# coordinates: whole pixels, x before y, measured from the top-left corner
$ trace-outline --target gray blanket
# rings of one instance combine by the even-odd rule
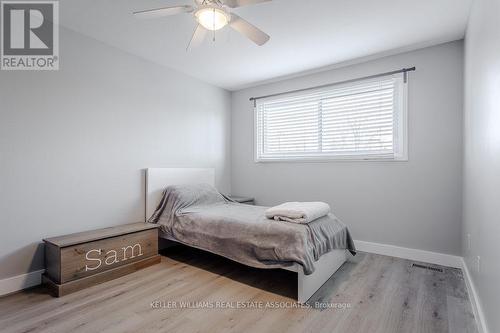
[[[217,254],[247,265],[259,268],[281,268],[290,266],[296,263],[301,264],[306,275],[314,273],[314,263],[322,255],[334,249],[347,249],[355,253],[354,244],[347,227],[331,213],[307,224],[298,224],[267,219],[264,213],[267,207],[246,205],[233,202],[221,194],[212,186],[201,184],[186,186],[170,186],[165,190],[161,201],[149,222],[160,224],[163,232],[169,237],[181,243]]]

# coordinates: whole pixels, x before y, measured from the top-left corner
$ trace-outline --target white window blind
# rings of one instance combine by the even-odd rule
[[[298,93],[258,100],[255,108],[256,144],[256,161],[263,161],[305,159],[383,159],[406,160],[406,85],[401,74],[341,85],[333,85],[326,88],[302,91]]]

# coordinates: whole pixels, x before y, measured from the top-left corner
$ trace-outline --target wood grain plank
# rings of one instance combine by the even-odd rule
[[[138,222],[94,230],[75,233],[56,237],[45,238],[44,241],[59,247],[65,247],[88,242],[96,240],[118,236],[145,230],[154,229],[158,228],[158,225],[144,222]]]
[[[163,252],[161,263],[122,277],[58,298],[49,297],[43,288],[37,288],[0,298],[0,326],[3,332],[250,332],[434,332],[477,332],[463,277],[460,270],[442,267],[444,273],[440,273],[412,267],[412,261],[370,254],[361,253],[344,264],[339,270],[313,297],[309,302],[344,302],[352,305],[349,309],[324,309],[318,308],[296,309],[288,308],[243,310],[239,309],[211,309],[205,308],[183,309],[177,308],[152,309],[151,304],[154,300],[173,301],[216,302],[221,301],[288,302],[293,303],[296,291],[296,273],[279,270],[260,270],[244,266],[223,258],[197,250],[180,246],[171,248]]]
[[[158,253],[158,242],[157,229],[136,232],[104,239],[71,246],[61,249],[61,283],[64,283],[100,273],[101,272],[150,257]]]
[[[127,263],[127,264],[89,276],[76,280],[71,281],[61,284],[56,284],[43,275],[43,281],[55,296],[60,297],[98,284],[103,283],[134,272],[149,266],[157,264],[161,262],[161,257],[158,255],[154,255],[143,259]]]

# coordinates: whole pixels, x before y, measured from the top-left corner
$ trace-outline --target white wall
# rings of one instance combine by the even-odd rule
[[[500,262],[499,258],[500,248],[500,85],[500,30],[498,26],[500,19],[500,0],[475,0],[473,7],[465,40],[465,79],[464,154],[464,242],[464,256],[481,301],[490,332],[500,332],[500,317],[498,313],[500,306]],[[480,266],[478,271],[477,259],[480,256]],[[470,249],[467,234],[470,234]]]
[[[232,190],[234,194],[254,196],[259,205],[272,205],[291,200],[305,201],[319,200],[328,202],[336,213],[350,228],[356,239],[452,254],[460,254],[461,250],[462,131],[463,67],[463,43],[460,41],[384,58],[364,63],[247,89],[232,93]],[[253,106],[250,97],[350,79],[416,65],[418,71],[410,73],[409,100],[409,162],[341,162],[319,163],[253,163]]]
[[[216,167],[218,188],[227,192],[230,188],[230,93],[174,71],[165,69],[78,34],[61,29],[61,70],[56,72],[0,72],[0,279],[43,268],[43,248],[39,245],[43,237],[144,220],[144,168],[176,166]]]

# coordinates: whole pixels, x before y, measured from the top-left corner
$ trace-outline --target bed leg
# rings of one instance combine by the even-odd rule
[[[300,267],[298,271],[298,282],[297,299],[298,303],[305,304],[310,297],[313,295],[308,296],[307,292],[304,289],[305,276],[302,267]]]

